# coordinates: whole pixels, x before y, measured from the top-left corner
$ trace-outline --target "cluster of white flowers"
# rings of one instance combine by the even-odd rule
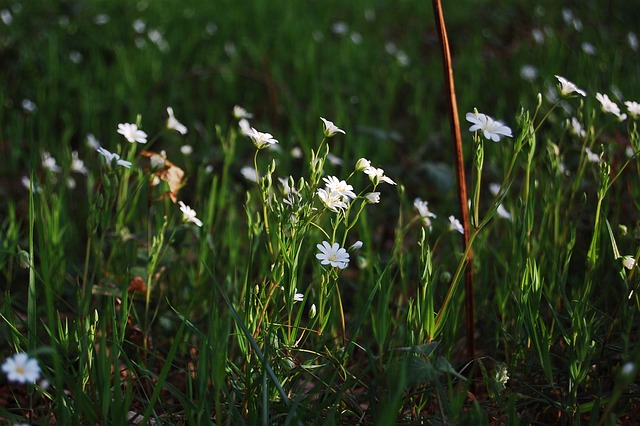
[[[364,158],[360,158],[356,164],[356,170],[364,172],[368,176],[372,183],[376,186],[381,182],[384,182],[391,185],[397,185],[393,180],[386,176],[384,170],[380,168],[375,167],[371,165],[370,161]]]
[[[627,119],[627,114],[622,112],[619,106],[606,94],[597,92],[595,97],[599,102],[603,112],[612,114],[617,117],[619,121],[623,121]],[[555,75],[559,82],[558,89],[562,97],[571,97],[577,95],[586,96],[586,92],[578,88],[575,84],[563,77]],[[577,118],[573,117],[569,123],[569,128],[572,134],[583,138],[586,134]],[[624,103],[628,112],[634,119],[640,117],[640,103],[633,101],[625,101]]]
[[[321,188],[317,190],[317,194],[326,207],[335,212],[348,208],[350,201],[356,198],[356,194],[353,191],[353,187],[343,180],[339,180],[335,175],[322,178],[325,183],[325,188]]]

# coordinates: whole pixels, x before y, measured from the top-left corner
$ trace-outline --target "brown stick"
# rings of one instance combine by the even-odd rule
[[[470,226],[467,199],[467,195],[461,133],[458,112],[450,50],[441,2],[440,0],[432,0],[437,29],[442,49],[445,86],[446,84],[451,128],[454,142],[459,199],[464,230],[464,244],[465,250],[469,246]],[[467,263],[465,271],[465,302],[466,320],[467,348],[469,357],[473,359],[475,352],[475,334],[473,280],[472,251],[468,249]]]

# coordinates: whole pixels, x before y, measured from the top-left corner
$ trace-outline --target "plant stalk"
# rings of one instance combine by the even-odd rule
[[[470,235],[469,216],[467,202],[467,194],[462,142],[455,89],[453,71],[450,50],[444,18],[442,7],[440,0],[433,0],[432,4],[439,38],[442,50],[444,71],[444,77],[447,93],[451,130],[453,138],[456,161],[456,166],[459,200],[464,231],[464,248],[467,258],[465,273],[465,305],[466,319],[467,351],[470,358],[474,358],[475,350],[474,296],[473,291],[473,282],[472,253],[470,245]]]

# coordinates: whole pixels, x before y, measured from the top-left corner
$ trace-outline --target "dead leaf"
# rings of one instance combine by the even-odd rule
[[[167,183],[169,187],[169,191],[168,194],[173,203],[177,203],[177,198],[179,190],[186,184],[185,174],[183,170],[170,161],[166,159],[166,155],[164,152],[160,154],[156,153],[157,152],[143,150],[139,154],[149,158],[152,163],[160,166],[159,170],[153,172],[153,174],[161,180]]]

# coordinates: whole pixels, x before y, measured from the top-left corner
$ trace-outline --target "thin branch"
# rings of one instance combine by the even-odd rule
[[[475,353],[474,295],[473,290],[472,252],[469,247],[471,234],[467,201],[467,194],[464,165],[462,142],[458,112],[450,50],[441,2],[440,0],[432,0],[436,25],[442,49],[445,83],[447,90],[447,94],[451,129],[453,137],[456,160],[456,166],[459,200],[464,231],[464,247],[467,254],[467,265],[465,271],[465,302],[466,320],[467,348],[469,357],[473,358]]]

